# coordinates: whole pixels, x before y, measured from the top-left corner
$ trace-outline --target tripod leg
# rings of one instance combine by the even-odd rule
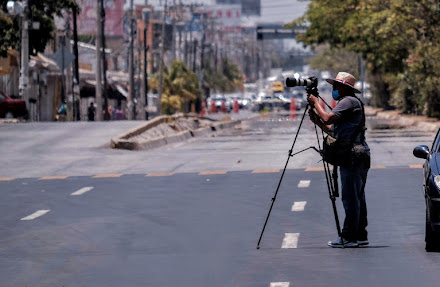
[[[336,205],[335,200],[336,202],[335,191],[335,184],[337,184],[337,181],[336,183],[332,182],[332,178],[330,172],[330,170],[328,164],[323,160],[322,159],[328,190],[330,199],[332,203],[332,206],[336,224],[337,232],[338,236],[342,238],[342,234],[340,226],[338,214]],[[317,128],[315,123],[315,131],[317,139],[318,144],[318,148],[321,149],[320,144]],[[324,139],[324,135],[322,131],[321,130],[322,134],[322,135]],[[342,239],[342,241],[343,247],[344,249],[344,244]]]
[[[272,202],[268,213],[261,233],[258,241],[257,248],[258,249],[260,249],[260,243],[268,221],[270,215],[275,201],[283,178],[291,156],[294,146],[296,142],[302,125],[307,111],[309,106],[309,104],[307,104],[303,115],[297,131],[292,145],[290,151],[289,149],[289,154],[285,165],[280,179],[274,196],[272,199]]]

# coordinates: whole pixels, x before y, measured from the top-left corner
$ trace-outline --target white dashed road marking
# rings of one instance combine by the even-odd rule
[[[290,283],[291,282],[272,282],[271,284],[270,282],[270,287],[289,287]]]
[[[298,185],[298,188],[306,188],[310,186],[310,180],[301,180]]]
[[[297,248],[298,242],[298,240],[300,233],[285,233],[285,238],[284,236],[283,242],[281,248]]]
[[[72,196],[81,195],[93,189],[93,187],[86,187],[82,188],[75,192],[71,194]]]
[[[40,210],[28,216],[21,219],[22,221],[31,220],[32,220],[41,216],[49,212],[51,210]]]
[[[307,203],[306,201],[302,201],[300,202],[294,202],[294,206],[293,204],[291,211],[304,211],[305,206]]]

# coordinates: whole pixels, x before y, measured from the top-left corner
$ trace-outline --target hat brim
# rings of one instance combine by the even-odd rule
[[[337,82],[342,85],[344,85],[351,88],[354,92],[355,93],[360,93],[362,92],[348,84],[337,81],[334,79],[326,79],[326,80],[329,84],[334,85],[335,82]]]

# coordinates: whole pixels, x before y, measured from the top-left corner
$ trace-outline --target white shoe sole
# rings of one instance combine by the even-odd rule
[[[355,243],[349,243],[342,245],[337,244],[333,244],[330,242],[328,242],[328,246],[334,248],[355,248],[359,247],[359,244]]]

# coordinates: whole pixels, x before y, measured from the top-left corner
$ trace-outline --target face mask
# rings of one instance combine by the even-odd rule
[[[338,99],[340,96],[338,90],[332,90],[332,97],[334,100],[338,100]]]

